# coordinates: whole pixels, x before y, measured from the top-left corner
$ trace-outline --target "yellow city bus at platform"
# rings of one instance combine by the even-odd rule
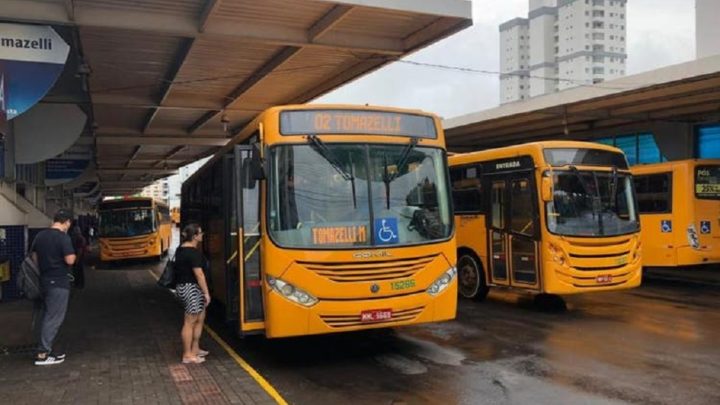
[[[670,267],[720,263],[720,160],[684,160],[653,164],[633,166],[631,170],[634,177],[642,227],[643,265],[650,267]]]
[[[547,141],[455,155],[449,157],[458,247],[458,285],[460,296],[482,300],[491,286],[516,288],[540,294],[555,294],[560,295],[633,288],[641,284],[641,253],[640,226],[632,179],[625,157],[619,149],[594,143],[565,141]]]
[[[256,118],[182,186],[182,223],[199,222],[205,233],[203,249],[210,262],[212,300],[223,304],[226,320],[237,324],[240,335],[262,333],[271,338],[349,331],[447,320],[455,318],[457,298],[455,245],[444,134],[438,117],[420,111],[344,105],[299,105],[270,108]]]
[[[101,261],[111,261],[142,258],[159,258],[166,253],[170,245],[171,237],[171,223],[169,209],[166,205],[151,198],[139,197],[129,197],[102,201],[99,206],[99,220],[98,237]]]

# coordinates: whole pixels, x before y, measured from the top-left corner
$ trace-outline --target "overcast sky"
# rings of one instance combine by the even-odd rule
[[[320,98],[317,102],[334,102],[382,105],[424,109],[448,118],[498,106],[499,97],[499,77],[495,74],[466,73],[398,63],[394,63]],[[627,74],[633,74],[695,59],[695,0],[627,0]],[[407,57],[408,60],[494,71],[499,71],[499,24],[516,17],[528,17],[528,0],[473,0],[473,26],[457,34]]]

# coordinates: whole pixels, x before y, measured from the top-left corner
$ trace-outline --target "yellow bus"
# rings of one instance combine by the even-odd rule
[[[487,295],[489,287],[510,287],[541,294],[561,295],[632,288],[641,284],[641,256],[640,225],[631,175],[625,157],[619,149],[592,143],[564,141],[550,141],[519,145],[451,156],[449,160],[458,246],[458,288],[461,296],[481,300]]]
[[[164,204],[145,197],[129,197],[102,201],[99,206],[99,222],[98,235],[101,262],[150,257],[159,258],[166,253],[170,245],[171,235],[171,224],[169,208]]]
[[[650,267],[668,267],[720,263],[720,160],[685,160],[654,164],[634,166],[631,170],[634,177],[642,227],[643,265]]]
[[[170,213],[171,221],[175,226],[179,226],[180,222],[180,208],[178,207],[174,207],[170,209]]]
[[[444,135],[438,117],[420,111],[343,105],[295,105],[269,108],[246,127],[182,186],[181,216],[183,223],[199,222],[205,233],[203,250],[209,261],[213,300],[223,304],[226,320],[237,323],[240,335],[262,333],[271,338],[348,331],[447,320],[455,318],[457,298],[455,246]]]

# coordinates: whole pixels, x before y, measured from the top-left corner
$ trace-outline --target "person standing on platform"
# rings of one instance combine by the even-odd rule
[[[73,225],[69,232],[76,255],[76,260],[72,268],[72,272],[74,279],[74,286],[80,289],[84,288],[84,266],[86,254],[88,251],[88,244],[86,239],[83,235],[80,227],[76,225]]]
[[[70,292],[71,274],[71,266],[75,263],[76,257],[71,240],[67,233],[72,223],[72,213],[65,209],[60,209],[55,213],[52,226],[48,229],[41,231],[34,239],[32,255],[40,270],[40,282],[42,290],[42,297],[36,308],[37,312],[33,318],[40,321],[39,328],[39,343],[38,350],[35,360],[35,365],[49,365],[62,363],[65,359],[65,353],[53,350],[53,343],[64,321],[67,310]]]
[[[204,259],[202,254],[198,248],[203,239],[203,233],[201,227],[197,224],[187,224],[181,234],[181,244],[175,252],[175,271],[176,291],[178,298],[182,301],[185,311],[184,322],[181,332],[183,348],[182,362],[187,364],[204,362],[208,352],[199,348],[199,343],[202,332],[207,307],[211,300],[207,282],[203,271]]]

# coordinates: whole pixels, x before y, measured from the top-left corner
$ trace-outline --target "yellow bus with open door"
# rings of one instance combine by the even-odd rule
[[[444,135],[438,117],[418,111],[373,107],[334,105],[299,105],[270,108],[255,119],[182,186],[181,218],[184,224],[198,222],[206,234],[202,248],[210,262],[212,301],[223,304],[226,320],[237,323],[239,334],[263,333],[269,338],[351,331],[447,320],[455,318],[457,298],[455,246]]]
[[[625,157],[619,149],[594,143],[563,141],[547,141],[455,155],[449,157],[458,247],[459,295],[480,300],[485,298],[490,287],[509,287],[540,294],[566,295],[595,291],[610,291],[637,287],[641,282],[641,257],[640,224],[633,187],[632,177]]]

